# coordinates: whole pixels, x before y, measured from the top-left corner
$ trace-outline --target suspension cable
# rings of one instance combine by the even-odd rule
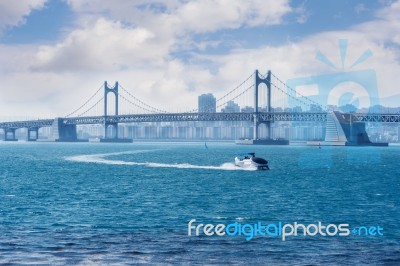
[[[120,97],[132,105],[137,107],[148,112],[153,113],[157,113],[157,110],[154,110],[148,109],[133,102],[122,95],[119,95]]]
[[[69,117],[76,113],[80,110],[94,98],[97,94],[103,87],[103,86],[102,84],[99,88],[87,101],[74,111],[65,116],[65,117]],[[96,105],[98,103],[97,101]],[[78,117],[80,116],[79,114]]]
[[[93,109],[98,106],[99,103],[103,100],[104,100],[104,96],[102,97],[100,98],[102,99],[100,99],[93,105],[85,111],[82,113],[76,116],[77,117],[81,117],[83,116]]]
[[[132,95],[129,91],[124,88],[123,86],[119,85],[119,87],[121,87],[123,91],[127,93],[128,95],[141,104],[148,108],[153,109],[153,111],[148,110],[150,109],[143,108],[141,109],[146,110],[154,113],[158,112],[163,113],[167,113],[167,111],[156,108],[145,103],[136,97]],[[140,107],[139,106],[133,103],[125,98],[123,99],[127,100],[130,103],[138,107]],[[121,97],[123,97],[122,94]]]
[[[294,89],[289,86],[275,75],[271,73],[271,75],[275,78],[282,84],[287,88],[293,92],[298,95],[300,95],[300,97],[306,100],[315,105],[320,107],[324,110],[326,111],[328,108],[327,106],[323,106],[323,105],[305,96],[298,92]],[[301,102],[308,105],[308,106],[312,106],[311,105],[304,102],[300,101]],[[296,98],[292,96],[291,98],[298,100],[296,96]],[[277,87],[276,85],[275,87]]]
[[[228,101],[221,104],[216,107],[219,108],[221,107],[230,101],[232,101],[238,98],[248,91],[255,86],[254,85],[253,83],[252,85],[251,85],[246,89],[242,92],[233,98],[232,98]]]
[[[253,77],[254,73],[253,73],[248,77],[247,77],[243,82],[238,85],[233,89],[218,99],[217,98],[216,103],[220,102],[221,101],[225,98],[227,97],[234,92],[244,85],[249,79]],[[200,110],[197,108],[190,110],[185,113],[192,113],[197,112]],[[209,105],[204,107],[206,110],[209,109],[213,108],[213,105],[211,104]],[[233,99],[229,99],[229,100],[223,103],[218,105],[217,108],[221,107],[222,106],[231,100]],[[236,99],[237,97],[233,98]],[[248,90],[247,88],[246,91]]]

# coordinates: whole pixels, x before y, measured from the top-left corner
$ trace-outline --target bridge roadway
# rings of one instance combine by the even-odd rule
[[[196,121],[252,121],[256,115],[258,122],[292,121],[305,122],[325,122],[327,118],[327,113],[291,112],[259,112],[258,114],[254,113],[170,113],[148,114],[119,115],[106,117],[102,116],[74,117],[65,118],[61,118],[63,124],[68,125],[82,125],[112,123],[128,123],[151,122],[173,122]],[[400,123],[400,114],[370,114],[354,113],[352,117],[354,122],[358,121],[363,122]],[[48,127],[53,125],[55,119],[42,119],[40,120],[19,121],[9,122],[0,122],[0,128],[7,129],[30,128],[35,128]]]

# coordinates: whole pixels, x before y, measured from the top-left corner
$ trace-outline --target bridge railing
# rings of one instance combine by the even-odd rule
[[[40,120],[32,120],[22,121],[2,122],[0,124],[0,128],[16,129],[21,128],[37,128],[50,126],[53,124],[54,120],[55,119],[42,119]]]
[[[352,116],[354,120],[354,121],[365,122],[371,122],[390,123],[400,123],[400,114],[368,114],[356,113]]]
[[[255,116],[259,122],[268,121],[316,121],[322,122],[326,121],[326,113],[307,113],[273,112],[275,113],[270,112],[246,113],[241,112],[237,113],[173,113],[151,114],[120,115],[103,117],[78,117],[64,118],[64,124],[100,124],[105,122],[110,123],[126,123],[149,122],[174,122],[197,121],[253,121]]]
[[[305,121],[326,122],[327,113],[321,112],[317,113],[313,112],[260,112],[256,113],[172,113],[150,114],[118,115],[103,117],[105,116],[72,117],[62,118],[63,123],[67,125],[82,125],[112,123],[128,123],[151,122],[174,122],[197,121],[253,121],[255,115],[258,122],[271,121]],[[353,122],[370,122],[393,123],[400,123],[400,114],[378,114],[352,113]],[[44,119],[40,120],[17,121],[7,122],[0,123],[0,128],[14,129],[23,128],[34,128],[47,127],[53,125],[54,119]]]

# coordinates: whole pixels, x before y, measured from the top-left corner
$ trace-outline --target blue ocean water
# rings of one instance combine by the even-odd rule
[[[146,143],[124,144],[74,143],[4,143],[0,144],[0,264],[17,265],[29,264],[40,265],[125,265],[142,263],[159,264],[206,264],[341,265],[375,264],[400,265],[400,147],[326,147],[266,146],[237,146],[233,144],[208,143],[208,149],[201,143]],[[297,223],[350,224],[350,230],[355,226],[379,226],[383,228],[383,235],[368,236],[352,234],[346,237],[334,236],[291,236],[284,241],[279,237],[256,236],[248,242],[244,236],[188,236],[188,222],[194,218],[198,223],[279,223]],[[269,160],[271,171],[240,171],[232,164],[234,155],[240,151],[253,151]]]

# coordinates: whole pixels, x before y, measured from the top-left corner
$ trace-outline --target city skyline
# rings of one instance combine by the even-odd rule
[[[400,106],[395,107],[391,107],[385,106],[381,104],[368,107],[369,108],[364,107],[360,108],[355,105],[344,102],[342,105],[327,105],[327,109],[333,111],[340,111],[346,113],[352,113],[356,112],[365,113],[400,113]],[[197,109],[200,113],[205,112],[213,113],[218,112],[217,108],[216,100],[215,96],[211,93],[206,93],[198,96],[198,102]],[[316,112],[325,112],[320,105],[312,104],[308,108],[310,110],[303,110],[301,106],[293,106],[284,108],[271,106],[271,111],[278,112],[301,112],[305,111]],[[254,112],[254,107],[246,105],[243,106],[237,103],[233,100],[230,100],[219,112],[247,112],[249,113]],[[266,111],[266,106],[260,106],[258,111]]]

